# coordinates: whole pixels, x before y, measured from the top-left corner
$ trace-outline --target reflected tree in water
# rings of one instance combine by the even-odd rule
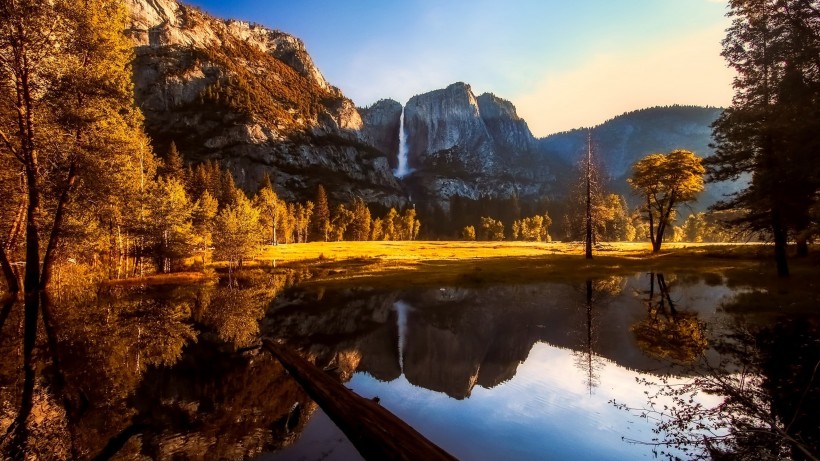
[[[721,353],[721,362],[716,366],[704,358],[681,369],[681,375],[694,377],[679,383],[667,378],[656,382],[645,380],[641,381],[647,388],[647,407],[631,408],[616,402],[617,406],[630,411],[641,417],[656,421],[656,437],[649,441],[631,441],[656,446],[659,453],[670,459],[678,459],[682,452],[693,459],[762,460],[820,460],[820,429],[817,423],[817,416],[820,409],[820,345],[817,341],[820,326],[812,320],[778,319],[773,326],[757,327],[734,325],[731,333],[713,346]],[[702,394],[718,396],[721,400],[714,407],[703,403]]]
[[[68,290],[53,298],[45,296],[41,303],[43,320],[31,358],[33,374],[22,373],[23,310],[5,303],[0,311],[1,329],[0,342],[0,459],[107,459],[114,455],[127,459],[175,456],[194,458],[218,452],[220,459],[241,459],[291,442],[314,409],[307,397],[273,359],[235,350],[253,343],[258,336],[257,319],[263,316],[270,300],[288,281],[287,276],[276,280],[250,270],[237,287],[108,287],[99,294],[92,291]],[[151,427],[168,429],[152,432]]]
[[[699,321],[697,313],[678,310],[673,301],[667,281],[663,274],[649,273],[649,290],[643,293],[647,296],[643,301],[647,309],[647,317],[633,326],[632,331],[639,347],[649,355],[657,358],[668,359],[678,362],[692,362],[698,359],[708,345],[703,324]]]
[[[600,379],[598,370],[602,367],[604,359],[595,352],[597,345],[597,335],[596,322],[598,309],[606,305],[607,301],[616,296],[623,290],[624,279],[620,277],[611,277],[597,280],[587,279],[584,285],[585,300],[583,305],[584,319],[584,325],[580,332],[580,341],[573,353],[576,365],[585,375],[585,384],[591,396],[594,388],[598,386]]]

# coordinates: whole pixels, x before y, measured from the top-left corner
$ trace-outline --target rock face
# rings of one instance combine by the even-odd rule
[[[363,121],[363,133],[366,140],[377,149],[387,155],[390,166],[394,170],[398,165],[399,135],[401,115],[403,108],[400,103],[391,99],[384,99],[367,108],[358,109]]]
[[[132,12],[130,34],[136,46],[134,73],[136,100],[145,115],[147,129],[160,155],[173,140],[188,161],[195,162],[213,159],[232,169],[239,185],[252,192],[265,173],[270,175],[279,193],[288,200],[311,198],[318,184],[323,183],[333,199],[345,201],[357,195],[372,203],[399,205],[404,202],[404,193],[393,175],[386,155],[371,143],[363,130],[362,119],[354,104],[326,81],[311,59],[300,40],[282,32],[239,21],[224,21],[172,0],[126,0]]]
[[[481,197],[506,198],[512,196],[532,197],[549,193],[551,180],[550,165],[536,155],[536,142],[524,121],[518,116],[512,103],[490,94],[474,95],[470,86],[464,83],[455,83],[446,88],[415,96],[408,101],[405,110],[405,128],[407,133],[409,166],[415,170],[409,181],[414,188],[414,196],[425,195],[446,210],[451,197],[458,196],[476,200]]]

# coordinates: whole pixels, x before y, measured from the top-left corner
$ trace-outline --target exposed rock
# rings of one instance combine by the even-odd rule
[[[400,103],[391,99],[382,99],[369,107],[359,109],[363,122],[363,135],[368,142],[386,155],[392,169],[397,168],[398,164],[399,135],[401,114],[403,109]]]
[[[408,138],[409,164],[415,171],[408,181],[415,197],[446,210],[451,197],[458,196],[476,200],[481,197],[507,198],[514,196],[536,198],[549,193],[552,180],[550,165],[535,154],[535,141],[526,124],[518,115],[510,102],[487,93],[476,98],[468,84],[458,82],[445,88],[410,98],[405,109],[405,126]]]
[[[189,163],[214,159],[233,170],[238,184],[252,192],[265,174],[271,176],[279,194],[287,200],[302,200],[312,197],[318,184],[324,184],[333,200],[347,201],[356,196],[387,206],[401,206],[405,195],[393,174],[386,155],[366,142],[362,119],[355,105],[327,82],[313,63],[301,40],[282,32],[240,21],[217,19],[197,9],[169,0],[126,0],[132,11],[130,34],[136,45],[134,75],[136,100],[145,115],[146,128],[160,154],[173,140]]]

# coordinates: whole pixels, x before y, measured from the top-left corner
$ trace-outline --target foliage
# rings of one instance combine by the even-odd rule
[[[480,239],[483,240],[499,241],[504,240],[504,225],[500,220],[496,220],[490,217],[482,217],[480,224]]]
[[[817,57],[820,52],[820,13],[815,2],[803,0],[737,0],[730,3],[731,25],[723,42],[723,56],[737,73],[733,85],[735,92],[732,104],[713,125],[716,153],[708,162],[710,180],[730,180],[745,176],[751,178],[748,187],[715,207],[721,210],[743,210],[743,215],[733,223],[770,236],[775,243],[775,258],[779,275],[785,276],[789,273],[786,255],[786,244],[790,233],[805,243],[811,236],[813,217],[810,211],[819,198],[820,166],[816,153],[820,145],[817,128],[820,123],[820,74]]]
[[[215,256],[227,261],[231,270],[235,267],[240,266],[243,260],[252,258],[259,249],[261,242],[261,234],[259,224],[259,212],[243,194],[238,194],[236,203],[228,207],[222,209],[216,217],[213,236]]]
[[[552,221],[548,214],[543,216],[537,215],[512,222],[512,240],[522,240],[542,242],[543,241],[551,241],[549,234],[549,227]]]
[[[694,200],[704,187],[703,176],[705,170],[702,164],[702,159],[690,151],[682,150],[676,150],[666,154],[651,154],[638,161],[633,167],[633,172],[628,181],[633,188],[644,197],[645,203],[643,211],[649,224],[649,233],[654,252],[659,251],[664,238],[665,231],[672,223],[676,206]]]
[[[461,236],[462,240],[471,241],[475,241],[476,239],[476,234],[475,227],[473,226],[465,226],[461,233]]]
[[[817,334],[804,322],[791,321],[782,326],[760,328],[756,331],[743,325],[734,325],[732,335],[715,346],[723,358],[717,366],[703,356],[683,369],[681,375],[691,377],[682,382],[674,382],[668,377],[658,381],[640,380],[646,387],[647,405],[641,408],[631,408],[613,401],[616,405],[639,416],[656,421],[655,437],[651,441],[631,440],[636,443],[655,445],[663,456],[669,460],[680,459],[670,448],[682,451],[693,459],[752,459],[756,460],[817,459],[820,454],[820,436],[816,422],[817,388],[816,375],[820,357],[816,342],[811,339]],[[699,397],[704,394],[720,396],[721,402],[715,406],[707,405]]]

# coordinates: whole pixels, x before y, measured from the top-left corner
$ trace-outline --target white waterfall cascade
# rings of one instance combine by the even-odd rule
[[[411,309],[409,305],[403,301],[399,300],[394,303],[394,308],[397,313],[398,345],[398,354],[400,369],[402,374],[404,373],[403,368],[403,357],[406,344],[407,323],[408,313]]]
[[[408,165],[408,156],[407,135],[405,129],[405,111],[403,106],[400,117],[399,138],[398,165],[396,170],[394,170],[394,175],[399,178],[402,178],[411,172]]]

